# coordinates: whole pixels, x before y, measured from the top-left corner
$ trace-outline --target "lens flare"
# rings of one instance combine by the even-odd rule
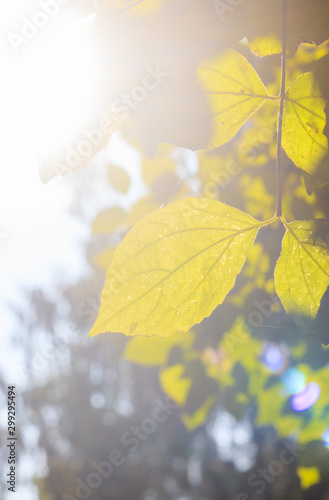
[[[290,403],[293,410],[299,412],[306,410],[312,407],[317,401],[320,395],[321,390],[318,384],[314,382],[309,382],[306,386],[304,390],[292,396]]]
[[[302,392],[306,385],[306,375],[298,369],[294,368],[288,368],[282,376],[282,380],[286,395],[290,395]]]
[[[267,343],[264,348],[260,357],[261,362],[271,371],[274,373],[279,372],[283,369],[285,363],[285,359],[282,350],[278,345]]]

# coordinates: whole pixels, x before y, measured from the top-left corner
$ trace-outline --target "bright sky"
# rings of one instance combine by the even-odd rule
[[[76,21],[72,29],[71,5],[60,5],[54,0],[55,9],[50,16],[40,5],[50,3],[45,0],[15,0],[15,2],[2,2],[0,9],[1,26],[0,41],[1,77],[0,86],[0,125],[1,139],[0,188],[0,259],[1,371],[5,372],[9,382],[15,385],[15,367],[19,359],[8,343],[14,325],[6,303],[19,301],[21,290],[40,285],[46,288],[57,282],[59,272],[69,280],[80,276],[85,270],[80,241],[88,236],[87,230],[67,214],[72,199],[69,185],[65,179],[56,179],[44,186],[38,174],[38,157],[52,148],[63,146],[68,140],[70,130],[76,130],[92,102],[90,91],[93,75],[85,27]],[[35,491],[19,485],[16,493],[20,499],[31,500],[37,498]],[[39,21],[44,26],[33,31],[33,36],[28,37],[32,32],[30,22]]]
[[[70,203],[70,191],[65,180],[55,179],[45,186],[41,182],[38,171],[38,158],[56,146],[62,146],[68,141],[68,131],[78,128],[83,115],[93,103],[88,99],[93,71],[86,73],[85,64],[88,60],[88,41],[80,21],[73,24],[69,5],[58,5],[51,18],[40,6],[42,2],[26,0],[18,2],[8,2],[0,7],[3,24],[1,28],[1,44],[2,78],[0,98],[1,108],[1,134],[2,138],[0,178],[0,272],[1,280],[0,301],[17,294],[17,286],[25,284],[36,285],[50,279],[55,267],[66,265],[69,277],[81,272],[81,263],[72,242],[82,235],[74,221],[66,214]],[[33,32],[33,37],[27,38],[32,29],[28,22],[37,22],[45,24]]]
[[[20,361],[19,353],[10,343],[11,335],[17,327],[8,307],[8,301],[19,305],[23,291],[39,286],[48,291],[60,282],[79,279],[87,270],[83,253],[84,249],[82,241],[90,237],[89,229],[68,214],[72,199],[72,188],[67,177],[53,179],[46,185],[42,183],[38,172],[40,156],[53,155],[74,144],[74,138],[84,129],[92,129],[94,124],[88,124],[88,117],[92,117],[97,74],[88,32],[88,19],[84,22],[74,19],[70,0],[64,5],[60,5],[58,0],[17,0],[0,4],[0,51],[1,69],[0,92],[0,131],[1,135],[0,178],[0,304],[1,326],[0,344],[1,360],[0,371],[6,375],[8,383],[16,385],[18,392],[21,381],[17,371]],[[90,200],[90,218],[105,204],[120,203],[126,208],[144,193],[138,174],[139,154],[127,145],[123,146],[115,135],[111,141],[111,152],[101,153],[100,168],[88,167],[102,176],[102,157],[104,166],[111,161],[128,169],[132,179],[132,185],[126,197],[121,197],[105,190],[105,181],[97,191],[97,201]],[[16,493],[23,500],[34,500],[38,498],[36,488],[19,484]],[[21,479],[32,477],[34,472],[22,460],[19,473]],[[56,5],[50,17],[41,5]],[[0,421],[6,417],[6,407],[0,409]],[[37,22],[45,23],[43,27],[34,29]]]
[[[88,29],[91,18],[80,20],[75,17],[72,8],[73,3],[68,0],[67,5],[62,5],[56,0],[18,0],[0,6],[0,16],[2,20],[0,43],[1,70],[0,107],[1,156],[0,177],[0,310],[2,322],[2,348],[7,346],[12,327],[6,301],[18,301],[21,290],[38,286],[48,289],[58,282],[58,277],[75,280],[85,271],[85,263],[82,257],[83,247],[81,240],[89,237],[88,229],[69,216],[68,209],[72,200],[71,188],[67,177],[57,177],[44,186],[38,174],[39,158],[51,154],[56,160],[56,151],[61,151],[69,145],[75,146],[74,139],[84,128],[92,130],[94,124],[89,122],[93,114],[97,73]],[[129,193],[129,200],[116,199],[114,194],[98,190],[97,199],[90,204],[94,211],[105,201],[122,202],[125,207],[141,194],[141,187],[134,178],[133,188]],[[136,165],[138,159],[127,146],[124,151],[114,136],[111,144],[112,160],[119,165]],[[15,377],[14,370],[10,371],[10,366],[16,366],[13,359],[6,371],[9,377]],[[40,6],[52,4],[52,10],[46,10]],[[35,28],[38,23],[44,23],[43,27]]]

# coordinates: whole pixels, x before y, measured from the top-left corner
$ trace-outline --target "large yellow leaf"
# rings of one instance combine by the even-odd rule
[[[146,216],[138,222],[119,245],[108,269],[98,317],[89,335],[92,336],[106,331],[121,332],[127,335],[161,336],[165,337],[177,331],[188,331],[193,324],[198,323],[212,312],[224,299],[233,286],[237,275],[242,267],[259,228],[268,223],[261,223],[241,211],[214,200],[206,199],[188,198],[182,201],[175,202]]]
[[[286,225],[287,231],[282,243],[282,251],[275,270],[275,289],[287,313],[296,314],[309,318],[315,318],[319,309],[321,300],[329,284],[329,251],[328,246],[329,238],[329,223],[324,218],[312,221],[295,221]]]
[[[282,145],[289,158],[299,167],[311,174],[315,173],[317,167],[328,152],[328,141],[323,132],[326,122],[325,108],[326,102],[322,96],[319,88],[314,79],[313,73],[309,72],[300,76],[287,91],[283,117],[283,130]]]
[[[208,148],[214,148],[223,144],[231,139],[254,112],[263,104],[264,100],[269,98],[265,88],[257,73],[246,59],[240,54],[233,50],[227,50],[217,59],[205,62],[198,71],[198,75],[202,85],[208,94],[208,100],[213,120],[213,134]]]

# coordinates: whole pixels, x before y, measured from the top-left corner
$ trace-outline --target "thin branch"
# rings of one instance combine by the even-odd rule
[[[282,25],[282,45],[281,68],[281,85],[280,98],[279,121],[278,126],[277,149],[276,167],[277,187],[277,210],[276,215],[281,218],[282,215],[282,139],[283,117],[283,113],[285,98],[285,91],[286,69],[286,51],[287,41],[286,32],[287,10],[287,0],[283,0]]]

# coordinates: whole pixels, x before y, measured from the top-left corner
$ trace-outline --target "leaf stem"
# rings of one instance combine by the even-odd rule
[[[280,98],[279,119],[278,126],[277,149],[276,167],[277,187],[277,208],[276,215],[280,218],[282,215],[282,164],[281,166],[282,158],[282,139],[283,117],[283,113],[285,98],[285,91],[286,69],[286,48],[287,44],[286,37],[287,5],[287,0],[283,0],[282,25],[282,45],[281,68],[281,85]]]

